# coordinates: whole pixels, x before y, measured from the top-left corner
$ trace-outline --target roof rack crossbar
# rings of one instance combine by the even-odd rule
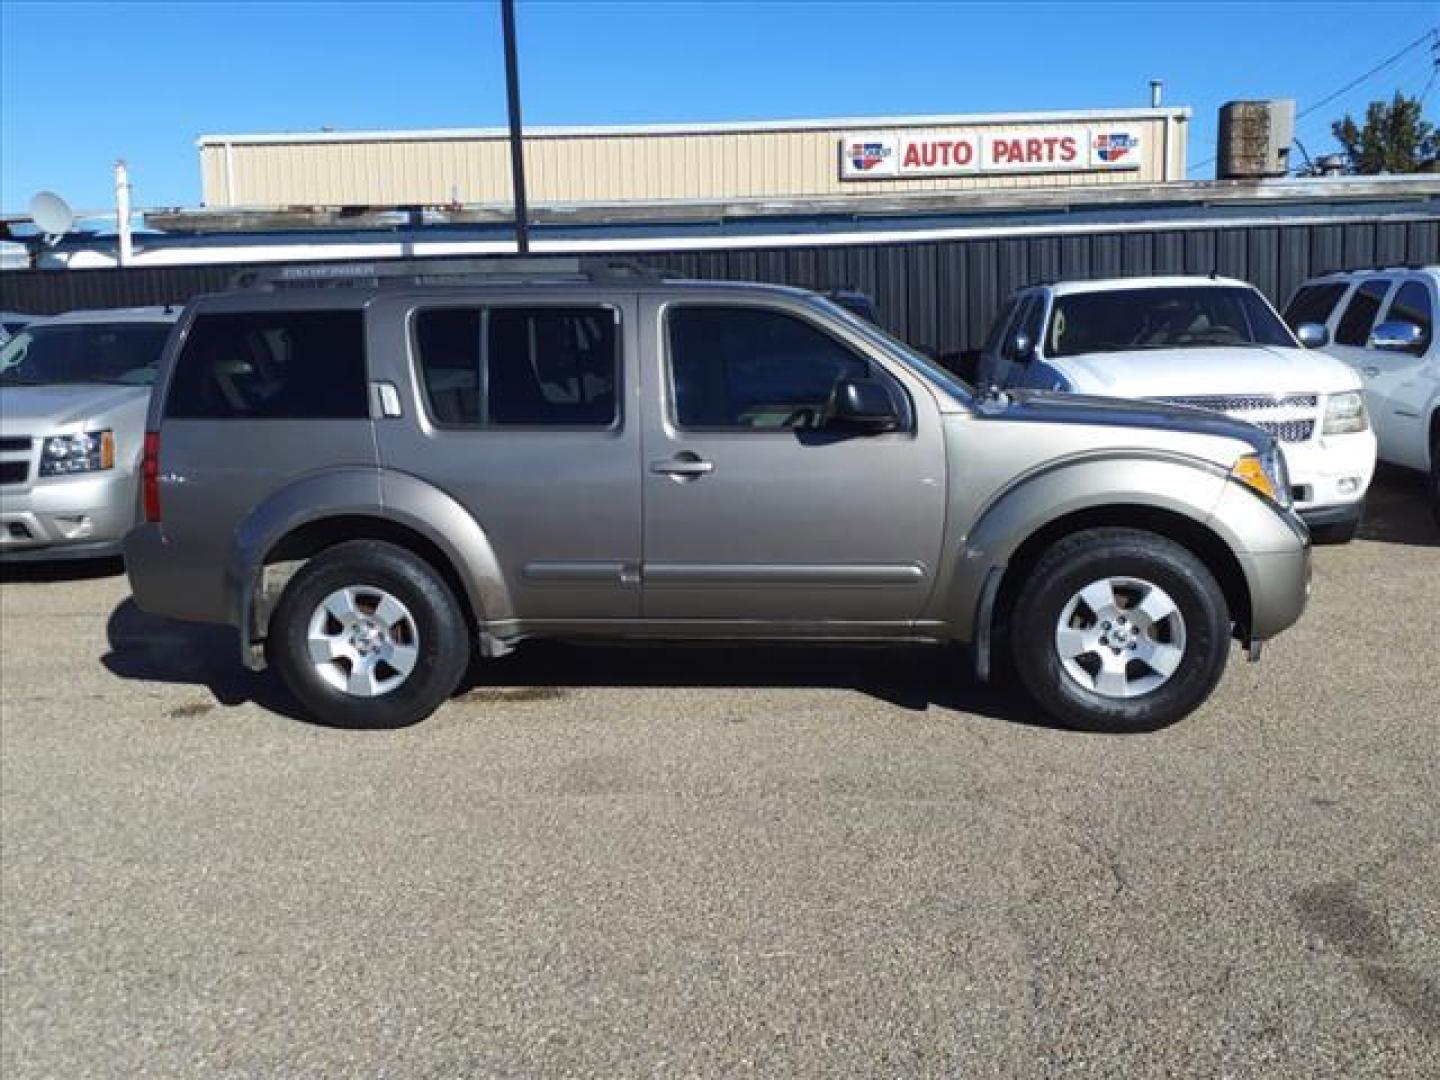
[[[599,257],[553,256],[526,257],[496,256],[490,257],[406,259],[370,261],[304,263],[244,270],[234,275],[229,285],[232,290],[280,291],[296,289],[485,284],[521,284],[551,282],[628,283],[665,281],[665,272],[632,260]]]

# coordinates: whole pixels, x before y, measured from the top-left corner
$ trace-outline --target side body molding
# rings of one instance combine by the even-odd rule
[[[256,506],[234,531],[225,573],[230,623],[242,631],[242,648],[253,667],[250,645],[263,636],[263,629],[255,623],[266,554],[286,535],[304,525],[336,517],[367,517],[403,526],[426,538],[448,558],[463,583],[471,608],[486,620],[513,616],[509,594],[491,543],[475,518],[446,493],[409,475],[376,469],[344,468],[310,474],[286,486]]]

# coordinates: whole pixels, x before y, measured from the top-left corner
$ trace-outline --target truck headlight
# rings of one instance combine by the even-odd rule
[[[1263,452],[1241,455],[1230,472],[1231,478],[1289,510],[1293,502],[1288,472],[1283,455],[1277,444]]]
[[[39,471],[41,477],[67,475],[109,469],[114,466],[114,437],[111,429],[94,432],[48,437],[43,441]]]
[[[1367,413],[1362,392],[1358,390],[1330,395],[1327,399],[1321,435],[1332,435],[1357,432],[1367,430],[1369,426]]]

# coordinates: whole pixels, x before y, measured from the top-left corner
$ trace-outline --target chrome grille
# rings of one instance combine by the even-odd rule
[[[1150,399],[1160,403],[1203,409],[1222,413],[1232,418],[1252,423],[1284,443],[1305,442],[1313,437],[1318,420],[1319,395],[1314,393],[1288,393],[1284,394],[1249,394],[1160,397]]]
[[[1271,421],[1255,420],[1251,422],[1282,442],[1296,443],[1306,441],[1312,437],[1316,422],[1312,420]]]
[[[1151,399],[1162,403],[1188,406],[1226,413],[1259,411],[1275,409],[1315,409],[1318,404],[1318,394],[1285,394],[1281,395],[1250,395],[1163,397]]]

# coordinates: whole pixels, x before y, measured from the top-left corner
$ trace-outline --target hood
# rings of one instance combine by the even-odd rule
[[[118,386],[93,384],[32,385],[0,386],[0,431],[18,435],[37,435],[94,418],[127,404],[139,403],[142,409],[152,390],[148,385]]]
[[[1160,397],[1295,393],[1331,393],[1360,388],[1360,380],[1353,370],[1335,358],[1318,351],[1295,348],[1251,345],[1241,346],[1140,350],[1083,354],[1045,361],[1062,374],[1077,392],[1134,397]]]
[[[979,415],[987,419],[1055,424],[1080,424],[1218,436],[1247,443],[1259,453],[1273,446],[1272,436],[1256,426],[1218,414],[1195,409],[1122,399],[1044,391],[1021,390],[1008,392],[1000,398],[982,398],[978,404]]]

